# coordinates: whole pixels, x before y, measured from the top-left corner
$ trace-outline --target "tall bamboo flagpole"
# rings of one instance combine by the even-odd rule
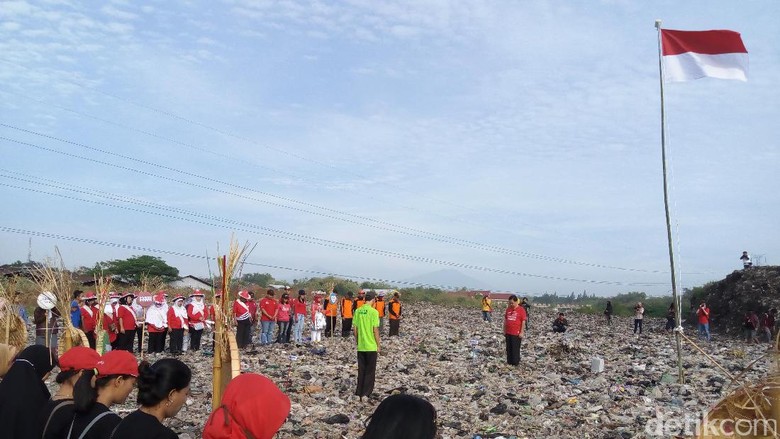
[[[684,375],[682,359],[682,343],[680,331],[682,330],[681,313],[681,303],[677,288],[670,215],[669,206],[667,171],[665,123],[664,92],[662,49],[661,20],[656,20],[655,25],[658,35],[659,76],[660,88],[661,114],[661,139],[664,201],[669,257],[670,263],[671,281],[673,300],[675,308],[675,313],[676,325],[675,336],[677,355],[678,379],[680,384],[684,384]]]

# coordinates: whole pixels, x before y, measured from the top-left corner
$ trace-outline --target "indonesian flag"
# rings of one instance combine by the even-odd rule
[[[748,55],[739,33],[727,30],[691,31],[669,30],[661,29],[664,81],[669,82],[689,81],[706,77],[747,81]]]

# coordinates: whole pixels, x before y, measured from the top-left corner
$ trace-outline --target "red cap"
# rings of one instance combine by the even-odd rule
[[[128,297],[128,296],[132,296],[134,298],[137,296],[132,292],[128,291],[121,295],[121,298]]]
[[[109,294],[109,298],[114,299],[114,298],[118,299],[120,298],[120,294],[116,292],[110,292]]]
[[[163,293],[159,293],[155,295],[154,294],[153,299],[154,303],[159,304],[164,304],[165,302],[165,297]]]
[[[200,292],[202,291],[197,289],[189,296],[191,297],[200,296],[198,297],[203,297],[205,296],[203,292]]]
[[[88,300],[96,299],[97,298],[95,292],[93,291],[88,291],[83,297],[85,301]]]
[[[121,350],[113,350],[104,354],[96,363],[95,368],[97,371],[97,377],[102,377],[112,375],[130,375],[136,377],[138,376],[138,362],[134,355],[127,351]]]
[[[95,368],[96,364],[100,360],[100,355],[94,350],[90,348],[82,346],[76,346],[65,352],[59,359],[60,370],[64,371],[75,370],[91,369]]]
[[[291,406],[289,398],[268,378],[262,375],[253,373],[246,373],[238,376],[230,381],[225,390],[222,400],[222,406],[211,414],[204,428],[203,439],[224,439],[245,438],[247,432],[257,439],[272,439],[285,421],[290,411]]]
[[[246,290],[241,290],[240,292],[239,290],[238,296],[244,299],[248,300],[251,298],[248,291]]]

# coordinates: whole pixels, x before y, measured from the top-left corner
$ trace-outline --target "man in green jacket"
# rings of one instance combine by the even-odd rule
[[[369,291],[366,295],[366,303],[355,311],[353,319],[353,330],[357,343],[357,355],[358,369],[357,386],[355,394],[359,397],[361,401],[370,396],[374,388],[375,374],[377,359],[380,350],[379,319],[379,312],[374,308],[375,300],[375,293]]]

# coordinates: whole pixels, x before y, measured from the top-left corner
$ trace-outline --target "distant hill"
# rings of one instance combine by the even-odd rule
[[[696,309],[703,299],[710,309],[712,327],[740,331],[745,313],[754,309],[760,315],[772,308],[780,308],[780,266],[761,266],[743,270],[737,270],[730,274],[724,279],[693,290],[693,294],[688,296],[689,303],[683,303],[684,311],[688,304],[692,309],[688,320],[693,323]]]
[[[405,279],[402,281],[433,285],[451,286],[456,288],[465,287],[472,289],[491,289],[491,287],[485,282],[476,278],[466,275],[454,269],[444,269],[427,273]]]

